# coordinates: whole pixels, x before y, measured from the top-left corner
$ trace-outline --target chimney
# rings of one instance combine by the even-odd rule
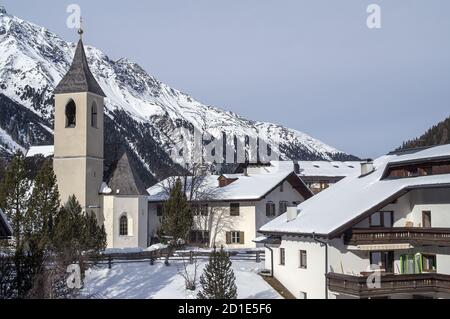
[[[295,174],[299,175],[301,173],[300,170],[300,166],[299,161],[294,161],[294,170]]]
[[[369,159],[361,163],[361,176],[365,176],[371,174],[375,169],[373,160]]]
[[[288,207],[287,210],[287,221],[290,222],[295,220],[298,216],[298,211],[297,207]]]

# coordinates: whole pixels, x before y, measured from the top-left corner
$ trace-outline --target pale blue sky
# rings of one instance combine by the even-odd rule
[[[375,157],[385,153],[400,145],[402,141],[419,135],[432,125],[450,115],[450,1],[446,0],[307,0],[130,0],[126,1],[108,0],[87,1],[83,0],[0,0],[10,13],[44,26],[70,41],[76,40],[76,33],[66,27],[66,6],[71,3],[80,3],[85,18],[86,42],[99,48],[113,58],[127,57],[137,62],[158,79],[193,96],[202,102],[235,112],[251,119],[275,122],[303,131],[347,152],[364,157]],[[382,6],[382,30],[369,30],[366,25],[366,8],[372,2]]]

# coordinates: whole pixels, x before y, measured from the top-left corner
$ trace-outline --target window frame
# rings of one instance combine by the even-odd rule
[[[235,217],[239,217],[241,215],[240,212],[240,203],[230,203],[230,216]]]
[[[287,213],[287,211],[289,207],[289,202],[287,201],[280,201],[279,204],[279,215],[281,215]],[[281,206],[285,204],[285,209],[281,209],[284,208],[284,206],[283,207]]]
[[[422,227],[425,228],[432,228],[432,212],[429,210],[423,210],[422,213]],[[425,224],[426,218],[430,219],[429,220],[429,223],[430,225],[426,227]]]
[[[280,259],[280,266],[285,266],[286,264],[286,249],[284,248],[280,248],[280,257],[279,255]]]
[[[157,217],[163,217],[164,213],[164,204],[157,204],[156,209],[156,213]]]
[[[94,128],[98,129],[98,108],[96,102],[94,101],[91,106],[91,127]]]
[[[379,211],[369,216],[369,224],[371,228],[392,228],[394,225],[394,212],[392,211]],[[379,217],[380,221],[379,225],[375,225],[373,221],[373,217],[375,214],[379,214]],[[389,214],[390,218],[389,217],[390,226],[386,226],[386,215]]]
[[[122,237],[128,237],[130,232],[129,231],[129,219],[127,215],[125,214],[121,216],[119,220],[119,236]],[[126,224],[125,225],[123,224],[124,220]]]
[[[435,254],[422,254],[421,259],[421,264],[422,262],[421,268],[422,274],[423,272],[428,273],[436,273],[437,271],[437,255]],[[434,260],[433,264],[435,269],[433,269],[425,268],[425,261],[427,260],[430,259]]]
[[[308,269],[308,255],[306,250],[300,250],[300,264],[299,268],[302,269]]]
[[[276,204],[272,201],[268,201],[266,204],[266,217],[269,218],[273,218],[277,216],[276,211]],[[269,212],[269,210],[272,210],[272,212]]]
[[[70,99],[66,105],[64,110],[65,122],[65,128],[76,128],[77,126],[77,106],[74,100],[72,99]],[[73,123],[70,123],[69,119],[69,115],[72,116]],[[69,107],[70,109],[71,112],[69,112]],[[72,113],[73,110],[73,115]]]
[[[230,234],[230,240],[232,245],[237,245],[241,243],[241,232],[239,231],[231,231]]]

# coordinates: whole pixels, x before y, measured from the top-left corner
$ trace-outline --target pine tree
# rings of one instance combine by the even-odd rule
[[[82,252],[83,228],[84,221],[82,208],[75,196],[71,196],[68,201],[58,214],[56,222],[55,235],[55,246],[58,251],[62,252],[64,251],[72,256],[77,255]]]
[[[55,174],[54,174],[51,161],[45,162],[35,178],[33,191],[31,196],[29,208],[29,218],[34,231],[40,233],[42,244],[45,248],[53,243],[54,237],[55,222],[60,209],[60,204],[59,193]]]
[[[20,153],[16,153],[9,165],[6,171],[4,180],[0,187],[0,208],[2,208],[8,217],[13,230],[17,245],[20,245],[24,235],[25,229],[25,223],[29,197],[29,192],[31,184],[27,177],[27,173],[24,156]]]
[[[209,262],[205,269],[203,274],[200,279],[202,290],[198,295],[198,299],[220,299],[224,300],[229,299],[237,299],[237,288],[235,282],[235,276],[232,267],[232,263],[229,257],[222,247],[220,251],[215,250],[210,254]]]
[[[6,171],[4,180],[0,187],[0,206],[4,211],[8,217],[13,230],[14,242],[14,257],[13,257],[15,277],[14,286],[15,293],[17,298],[25,298],[28,291],[32,284],[32,279],[36,269],[31,269],[36,263],[34,251],[35,247],[34,243],[28,233],[30,228],[27,214],[28,208],[29,192],[31,184],[27,177],[27,173],[24,156],[19,152],[15,154]]]
[[[170,196],[164,207],[164,213],[162,221],[162,230],[165,235],[173,238],[175,242],[181,240],[185,241],[188,237],[189,233],[192,228],[193,222],[193,217],[183,189],[182,183],[179,178],[170,192]]]

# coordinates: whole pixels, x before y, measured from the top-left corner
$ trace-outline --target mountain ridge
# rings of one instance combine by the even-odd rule
[[[174,173],[179,173],[182,168],[171,160],[169,154],[182,138],[176,133],[176,129],[182,127],[208,133],[216,138],[221,136],[258,137],[270,144],[279,143],[282,159],[311,160],[353,160],[358,158],[342,152],[302,132],[271,123],[261,122],[246,119],[232,112],[225,111],[213,106],[203,104],[187,94],[166,85],[147,73],[142,67],[125,57],[114,61],[101,51],[91,46],[85,46],[90,68],[107,97],[105,101],[105,143],[110,142],[116,145],[113,149],[125,148],[133,154],[134,160],[140,166],[146,184],[152,183]],[[41,128],[51,134],[53,123],[53,90],[70,67],[76,44],[67,42],[45,28],[10,15],[3,8],[0,12],[0,72],[0,94],[4,96],[0,103],[2,109],[15,104],[19,115],[30,119],[29,125]],[[23,127],[12,128],[6,124],[10,114],[0,119],[0,147],[5,148],[7,137],[17,144],[17,148],[25,149],[36,143],[52,142],[52,138],[38,130],[36,134],[31,130],[26,131]],[[9,141],[9,146],[13,148],[14,144]]]

